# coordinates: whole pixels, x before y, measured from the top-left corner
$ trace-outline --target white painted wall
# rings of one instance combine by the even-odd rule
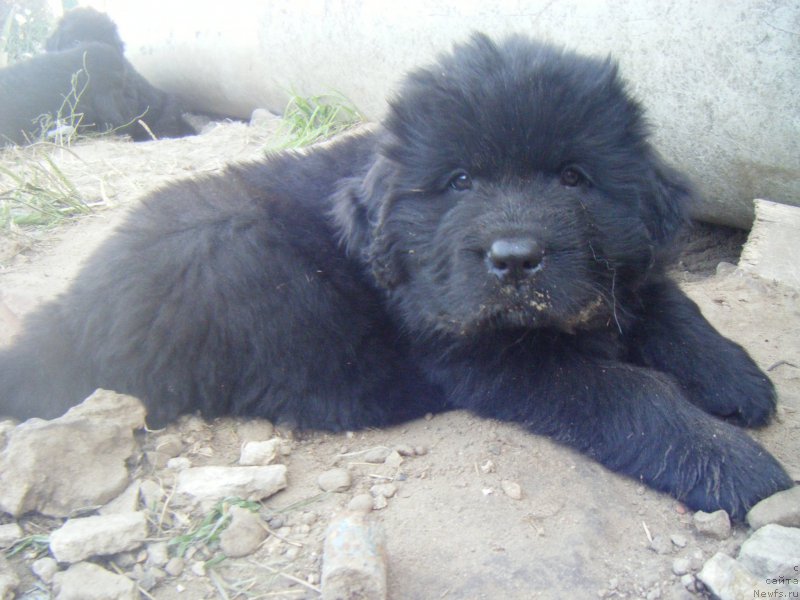
[[[212,2],[185,0],[89,0],[90,4],[108,12],[118,22],[130,59],[153,84],[183,96],[196,108],[247,117],[256,106],[281,111],[290,91],[306,95],[337,91],[347,96],[370,118],[380,118],[395,83],[408,68],[429,62],[435,54],[477,29],[495,35],[520,31],[594,54],[614,54],[637,96],[644,100],[657,133],[656,142],[666,157],[693,177],[706,199],[694,213],[712,221],[747,226],[752,218],[752,198],[759,197],[800,205],[800,1],[791,0],[398,0],[391,2],[360,0],[223,0]]]

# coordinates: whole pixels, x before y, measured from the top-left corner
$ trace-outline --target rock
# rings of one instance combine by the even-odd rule
[[[139,480],[135,480],[118,496],[99,509],[99,514],[113,514],[133,512],[137,511],[139,507],[139,502],[141,482]]]
[[[738,557],[738,561],[753,574],[762,579],[799,578],[797,570],[800,562],[800,529],[786,527],[774,524],[770,524],[761,528],[742,544]]]
[[[317,480],[318,485],[323,491],[342,492],[348,490],[352,484],[352,477],[348,470],[341,468],[335,468],[321,473]]]
[[[244,443],[252,441],[263,441],[268,440],[273,437],[274,431],[274,427],[271,422],[263,419],[250,419],[237,425],[237,433],[240,440]]]
[[[375,447],[366,451],[362,456],[362,461],[369,463],[384,463],[391,453],[393,451],[386,447]]]
[[[183,450],[183,442],[178,434],[170,433],[172,434],[162,434],[156,441],[155,450],[163,454],[169,458],[173,458],[179,455]]]
[[[179,557],[172,557],[166,564],[164,568],[165,572],[172,577],[177,577],[181,575],[185,566],[185,562],[183,558]]]
[[[147,550],[147,564],[158,567],[163,567],[169,561],[168,544],[165,542],[153,542],[148,545]]]
[[[397,488],[396,484],[392,483],[387,483],[383,484],[378,484],[374,485],[370,488],[370,492],[373,497],[381,496],[385,498],[390,498],[394,496],[397,492]]]
[[[16,516],[33,511],[56,517],[68,516],[78,509],[105,504],[117,496],[127,487],[129,480],[126,461],[130,458],[136,448],[131,425],[141,425],[142,408],[135,399],[115,394],[111,397],[120,410],[137,411],[139,416],[101,420],[106,414],[97,403],[108,397],[96,394],[87,399],[88,408],[80,410],[84,405],[72,409],[66,415],[51,421],[34,419],[21,424],[8,434],[8,443],[0,454],[0,510]]]
[[[408,457],[412,457],[416,454],[414,449],[412,445],[406,444],[400,444],[395,447],[395,449],[401,456]]]
[[[702,511],[698,511],[694,514],[693,523],[698,532],[720,540],[728,539],[731,534],[731,526],[730,519],[726,511],[719,510],[712,513],[707,513]]]
[[[144,512],[135,512],[70,519],[61,527],[50,534],[50,551],[59,562],[75,563],[93,556],[114,554],[139,547],[147,537],[148,531],[146,518]]]
[[[706,561],[703,552],[699,549],[695,549],[689,557],[690,565],[690,569],[693,571],[698,571],[702,568]]]
[[[140,596],[136,584],[130,579],[122,575],[116,574],[91,563],[82,562],[73,565],[65,571],[55,574],[53,589],[55,596],[55,600],[138,600]]]
[[[373,497],[369,494],[358,494],[351,499],[347,506],[348,510],[355,512],[368,513],[373,510]]]
[[[378,495],[374,497],[373,502],[373,510],[380,510],[385,508],[388,506],[388,502],[385,496]]]
[[[323,600],[341,600],[355,598],[362,600],[385,600],[387,596],[387,577],[385,539],[385,534],[379,523],[362,513],[349,513],[334,520],[328,528],[324,543],[321,590]]]
[[[690,564],[690,560],[687,558],[678,558],[673,561],[672,566],[672,571],[675,575],[680,576],[684,575],[691,571]]]
[[[238,464],[247,466],[258,465],[268,465],[275,461],[280,452],[280,448],[282,441],[278,438],[274,438],[266,441],[251,441],[245,442],[242,447]]]
[[[199,501],[208,500],[215,500],[227,497],[238,497],[254,501],[269,497],[287,486],[286,465],[271,465],[269,466],[248,466],[230,467],[216,466],[194,467],[178,472],[176,488],[177,493],[187,496]]]
[[[58,564],[56,560],[50,557],[43,557],[34,561],[31,566],[32,572],[43,582],[48,585],[52,583],[54,575],[59,571]]]
[[[800,486],[796,486],[777,493],[757,503],[748,513],[746,517],[748,524],[755,530],[769,524],[775,524],[790,527],[800,527]]]
[[[678,534],[674,534],[670,536],[670,540],[672,544],[679,548],[684,548],[688,544],[687,539],[685,536]]]
[[[143,480],[140,484],[140,496],[145,507],[150,510],[155,511],[166,494],[160,484],[152,480]]]
[[[232,519],[220,536],[220,546],[224,554],[229,557],[240,557],[248,555],[254,552],[268,535],[261,518],[257,514],[243,507],[232,506],[228,509]]]
[[[136,430],[144,428],[146,411],[141,402],[135,397],[102,389],[98,389],[81,403],[71,408],[61,417],[55,420],[60,421],[78,420],[83,421],[87,420],[96,423],[101,422],[117,425],[124,429]]]
[[[722,553],[717,553],[705,563],[697,577],[707,588],[721,600],[737,600],[754,597],[754,591],[758,589],[759,581],[746,569],[732,558]]]
[[[15,591],[20,584],[20,581],[14,570],[9,564],[4,553],[0,552],[0,599],[5,600],[10,600],[15,598]]]
[[[400,466],[404,461],[400,453],[393,449],[387,456],[384,460],[384,464],[389,467],[396,469],[400,467]]]
[[[9,524],[0,525],[0,549],[10,547],[23,536],[23,529],[16,523],[7,523]]]
[[[650,543],[650,548],[658,554],[663,555],[671,554],[673,551],[673,546],[670,540],[664,536],[660,535],[655,535]]]
[[[503,480],[501,483],[501,487],[504,493],[510,498],[516,500],[520,500],[522,497],[522,493],[521,486],[516,482],[507,480]]]

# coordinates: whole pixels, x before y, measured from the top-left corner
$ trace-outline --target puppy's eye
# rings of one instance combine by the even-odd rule
[[[472,188],[472,179],[469,174],[464,171],[459,171],[452,176],[448,184],[450,188],[456,191],[461,191],[468,190]]]
[[[576,187],[587,183],[587,179],[581,171],[575,167],[567,166],[560,172],[560,184],[569,187]]]

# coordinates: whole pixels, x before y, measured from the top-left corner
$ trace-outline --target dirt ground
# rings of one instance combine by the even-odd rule
[[[368,492],[373,485],[393,480],[399,490],[375,515],[384,525],[387,537],[390,597],[397,600],[472,599],[651,598],[676,599],[693,597],[673,570],[673,560],[701,552],[704,559],[719,551],[734,553],[748,531],[737,525],[731,538],[720,541],[701,536],[691,526],[691,515],[673,499],[609,472],[591,460],[513,427],[455,411],[390,429],[342,434],[279,432],[290,441],[288,454],[281,459],[288,467],[289,486],[264,502],[263,514],[282,539],[272,536],[253,555],[208,566],[205,561],[214,556],[214,548],[198,550],[179,577],[168,577],[146,593],[151,598],[317,598],[322,542],[327,522],[357,494]],[[134,144],[117,140],[94,140],[50,155],[90,202],[99,203],[94,213],[42,234],[17,234],[0,239],[0,344],[9,341],[22,316],[66,287],[83,261],[146,191],[167,180],[220,169],[224,163],[258,157],[274,128],[221,123],[199,137]],[[800,293],[774,283],[745,276],[722,263],[735,263],[743,235],[702,226],[691,237],[689,249],[676,268],[676,277],[719,330],[745,346],[779,386],[780,406],[776,423],[752,434],[780,459],[795,479],[800,478]],[[186,419],[168,429],[182,436],[185,456],[194,464],[235,465],[246,424],[225,418],[206,425],[196,419]],[[361,462],[357,452],[375,447],[397,448],[401,444],[421,450],[394,466]],[[344,493],[321,493],[316,477],[335,465],[351,469],[354,485]],[[47,598],[37,587],[24,555],[12,561],[25,582],[19,591],[22,597]],[[136,475],[169,486],[172,475],[162,467],[143,460]],[[163,432],[142,434],[143,451],[154,447]],[[505,493],[503,482],[517,482],[522,492],[518,500]],[[0,158],[7,167],[22,154],[6,155]]]

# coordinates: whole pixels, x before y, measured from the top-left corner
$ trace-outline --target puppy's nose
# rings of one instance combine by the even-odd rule
[[[495,240],[487,253],[487,261],[490,272],[503,281],[519,281],[532,275],[540,269],[544,252],[540,244],[533,238],[525,237],[523,238],[508,238]]]

